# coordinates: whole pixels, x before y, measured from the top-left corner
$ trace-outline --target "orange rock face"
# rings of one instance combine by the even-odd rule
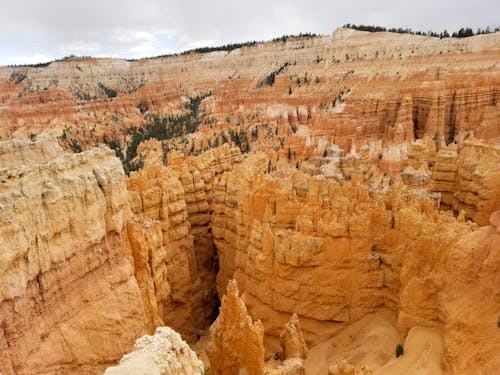
[[[222,172],[230,169],[234,163],[238,163],[241,157],[239,150],[225,146],[209,152],[200,157],[184,160],[182,155],[173,153],[168,156],[169,169],[157,163],[148,165],[127,179],[127,185],[133,217],[128,223],[127,230],[135,266],[136,277],[143,292],[143,298],[149,308],[151,325],[167,324],[191,339],[197,336],[199,330],[206,329],[213,320],[217,303],[215,285],[217,267],[211,233],[209,225],[211,210],[213,180]]]
[[[500,338],[495,333],[498,328],[498,313],[500,276],[500,210],[490,216],[490,224],[460,237],[453,246],[448,246],[438,259],[434,269],[428,276],[412,277],[420,283],[426,278],[432,289],[438,290],[437,295],[440,301],[435,307],[444,327],[444,358],[445,370],[449,373],[456,374],[474,371],[493,374],[500,365],[500,357],[493,352],[500,350]],[[420,315],[425,317],[429,311],[415,297],[412,302],[407,304],[408,310],[419,311]],[[418,288],[412,294],[418,293],[428,300],[427,292]],[[410,282],[405,288],[411,288]],[[427,310],[426,314],[421,310]]]
[[[451,145],[439,151],[436,156],[436,163],[432,170],[431,190],[441,193],[441,201],[447,206],[458,212],[463,209],[466,216],[481,225],[488,225],[490,214],[500,207],[500,191],[499,187],[500,177],[500,170],[498,166],[500,162],[500,145],[496,143],[485,144],[475,139],[468,139],[458,146]]]
[[[0,232],[2,247],[0,258],[0,360],[0,373],[7,374],[63,373],[67,374],[96,373],[115,361],[132,347],[134,340],[147,330],[146,315],[132,266],[125,251],[126,239],[123,233],[127,215],[128,201],[122,168],[110,150],[99,148],[81,154],[65,155],[54,140],[1,142],[2,161],[1,180],[0,194],[2,205]]]
[[[216,245],[218,249],[221,269],[218,280],[221,289],[228,278],[235,277],[245,292],[244,297],[252,317],[261,319],[268,334],[277,335],[288,313],[299,313],[307,337],[314,343],[319,343],[340,327],[345,327],[371,313],[386,308],[398,312],[398,327],[404,336],[412,326],[444,328],[445,354],[444,365],[464,369],[472,365],[465,357],[447,357],[447,336],[464,338],[454,322],[458,319],[472,332],[479,334],[471,320],[460,320],[458,311],[451,312],[444,298],[451,296],[445,286],[433,279],[454,273],[445,254],[454,253],[459,238],[466,238],[476,226],[457,221],[449,213],[437,211],[435,202],[424,192],[407,188],[399,181],[386,192],[372,192],[354,179],[343,185],[320,176],[313,177],[294,172],[277,172],[268,177],[263,171],[265,158],[257,154],[246,159],[219,184],[221,191],[215,195],[214,213],[212,226]],[[493,242],[481,242],[476,253],[479,258],[469,256],[470,261],[498,271],[500,263],[480,257],[479,253],[492,251]],[[477,346],[476,366],[489,370],[489,363],[478,359],[496,347],[494,333],[490,331],[485,340],[490,344]],[[489,274],[469,276],[478,283],[491,283],[495,276]],[[478,290],[462,296],[471,304],[477,296],[489,294],[478,286]],[[488,315],[493,304],[485,301],[485,306],[476,306],[478,313]],[[460,292],[463,288],[448,279],[448,287]],[[452,373],[461,372],[453,368]]]
[[[65,154],[54,138],[41,138],[33,141],[10,141],[0,143],[0,161],[5,168],[1,169],[2,230],[1,235],[6,249],[1,253],[0,304],[0,370],[3,374],[64,373],[96,373],[113,363],[130,350],[135,339],[158,326],[167,324],[177,329],[187,338],[193,339],[214,320],[217,301],[215,288],[216,266],[213,247],[204,246],[204,241],[211,243],[209,226],[212,180],[242,158],[239,151],[225,146],[206,154],[203,159],[179,160],[175,170],[159,165],[146,167],[126,180],[120,162],[108,148],[98,148],[79,154]]]
[[[280,335],[280,343],[283,349],[283,359],[300,358],[305,359],[307,355],[308,349],[306,344],[301,330],[298,316],[295,314],[293,314]]]

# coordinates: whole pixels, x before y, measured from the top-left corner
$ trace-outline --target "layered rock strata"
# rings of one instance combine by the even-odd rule
[[[391,342],[412,332],[433,332],[438,365],[446,373],[463,373],[474,367],[485,373],[494,372],[499,343],[494,334],[498,320],[498,222],[498,201],[497,146],[470,138],[437,151],[435,141],[418,140],[407,149],[407,174],[378,173],[369,163],[381,153],[376,143],[345,154],[338,148],[327,149],[328,173],[303,173],[320,170],[312,162],[298,168],[272,164],[264,152],[252,153],[244,158],[238,150],[225,145],[194,158],[171,152],[167,158],[168,168],[160,164],[161,157],[126,179],[118,159],[104,146],[79,154],[65,154],[54,140],[42,138],[32,141],[0,142],[1,237],[5,248],[0,259],[0,370],[3,374],[54,373],[95,373],[104,369],[130,350],[136,337],[167,323],[192,339],[213,320],[217,299],[229,286],[230,291],[214,329],[213,370],[228,374],[245,367],[247,371],[298,374],[307,369],[304,346],[294,317],[289,324],[283,339],[286,360],[276,366],[264,366],[264,358],[279,351],[278,336],[291,314],[297,313],[310,349],[332,337],[351,337],[348,328],[381,311],[389,311],[387,334]],[[362,369],[365,356],[340,355],[332,345],[330,358],[349,360],[346,369]],[[370,361],[372,371],[383,370],[389,348]],[[464,211],[455,218],[452,213],[440,210],[439,204]],[[241,300],[235,284],[228,282],[235,277],[243,291]],[[250,341],[238,335],[249,332]],[[486,227],[465,220],[469,217]],[[248,316],[262,321],[262,327]],[[243,322],[248,329],[237,329]]]
[[[451,145],[439,151],[436,155],[435,164],[432,170],[431,190],[441,193],[441,201],[445,206],[458,212],[463,210],[466,216],[481,225],[487,225],[491,214],[500,207],[500,170],[498,166],[500,162],[500,143],[484,143],[470,137],[459,145]]]
[[[10,141],[1,143],[0,198],[1,203],[0,226],[1,249],[0,265],[0,371],[4,374],[61,374],[96,373],[119,358],[147,328],[146,314],[132,266],[125,250],[127,239],[124,232],[128,215],[128,199],[122,166],[108,148],[97,148],[81,154],[64,154],[53,138],[34,141]]]
[[[383,146],[407,142],[427,136],[433,138],[439,147],[472,134],[481,139],[498,139],[499,53],[499,33],[463,38],[438,38],[390,33],[370,33],[340,28],[331,35],[262,43],[233,50],[202,54],[196,53],[135,61],[112,59],[73,58],[52,63],[44,67],[0,67],[0,138],[24,137],[46,131],[59,135],[71,144],[73,138],[85,148],[108,139],[130,143],[129,133],[139,125],[183,113],[189,97],[211,92],[211,96],[202,101],[201,109],[205,116],[197,134],[179,136],[169,142],[169,147],[195,154],[219,144],[224,139],[237,140],[240,145],[248,142],[252,150],[262,150],[275,161],[289,158],[293,163],[321,155],[330,144],[337,144],[347,151],[367,140],[383,141]],[[384,164],[391,172],[399,168],[390,154]]]
[[[66,154],[53,138],[40,137],[36,140],[0,142],[2,220],[1,233],[4,249],[0,258],[0,370],[3,374],[62,373],[94,373],[114,362],[130,349],[136,338],[160,325],[168,324],[180,331],[186,338],[193,339],[213,321],[218,300],[215,289],[217,262],[211,242],[210,219],[213,181],[241,159],[239,151],[226,146],[210,152],[202,158],[180,159],[177,165],[172,154],[172,169],[153,163],[126,179],[120,162],[109,149],[103,147],[76,154]]]
[[[210,222],[213,180],[222,173],[231,169],[233,164],[239,162],[242,157],[238,149],[232,149],[226,144],[199,157],[184,159],[181,154],[171,153],[168,158],[168,169],[160,163],[149,163],[140,171],[131,175],[127,180],[127,185],[133,217],[128,223],[127,229],[135,265],[136,277],[143,292],[143,297],[153,316],[157,316],[161,319],[158,324],[167,324],[191,339],[196,337],[199,330],[206,329],[215,316],[218,302],[215,287],[215,279],[218,269],[209,222]]]

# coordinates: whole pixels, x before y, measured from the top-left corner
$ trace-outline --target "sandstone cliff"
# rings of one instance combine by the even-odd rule
[[[431,191],[441,192],[441,201],[444,205],[458,212],[462,209],[466,216],[481,225],[487,225],[491,214],[500,207],[500,170],[498,166],[500,162],[500,143],[484,143],[474,139],[468,139],[459,145],[451,145],[441,150],[437,154],[432,172]]]
[[[234,163],[238,163],[241,157],[239,150],[230,148],[227,144],[200,157],[184,160],[181,154],[171,153],[168,158],[168,169],[159,163],[148,162],[144,168],[127,179],[127,185],[133,216],[126,226],[135,266],[135,275],[137,279],[153,325],[165,323],[190,338],[195,338],[199,330],[206,329],[215,317],[217,301],[215,286],[217,267],[209,222],[210,222],[213,180],[221,173],[230,169]]]
[[[3,250],[0,259],[0,349],[0,369],[3,374],[44,373],[94,373],[114,362],[130,349],[135,339],[146,332],[152,333],[158,325],[170,324],[191,340],[196,338],[200,330],[206,329],[214,319],[217,300],[215,286],[217,267],[209,226],[213,179],[241,159],[239,151],[226,146],[210,152],[201,159],[171,161],[172,168],[152,164],[126,179],[120,162],[109,149],[103,147],[76,154],[65,154],[54,138],[40,137],[33,141],[10,141],[0,143],[2,219]]]
[[[1,143],[0,198],[1,202],[0,229],[1,247],[0,268],[0,370],[3,374],[68,373],[94,373],[116,360],[131,347],[135,339],[146,331],[146,316],[132,266],[125,251],[126,239],[123,232],[128,214],[128,200],[122,167],[110,149],[99,148],[80,154],[64,154],[53,138],[33,141],[10,141]]]

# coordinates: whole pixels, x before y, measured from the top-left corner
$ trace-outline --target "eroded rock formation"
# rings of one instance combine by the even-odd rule
[[[224,287],[224,281],[232,277],[239,280],[250,314],[255,318],[261,319],[268,334],[277,335],[287,313],[299,313],[306,333],[313,342],[320,342],[340,325],[345,326],[385,307],[398,313],[397,327],[404,334],[414,326],[444,328],[444,337],[463,337],[454,322],[462,313],[450,311],[450,294],[440,278],[452,272],[447,263],[451,260],[458,240],[472,234],[476,225],[457,221],[449,212],[439,212],[436,201],[422,191],[410,189],[397,180],[387,192],[374,192],[354,178],[343,185],[318,175],[313,177],[294,172],[283,171],[268,175],[262,172],[265,158],[256,154],[229,173],[221,187],[226,200],[222,206],[214,206],[213,232],[220,255],[221,270],[218,280],[220,287]],[[475,252],[478,257],[468,257],[486,272],[485,264],[491,264],[491,270],[498,270],[500,262],[479,257],[481,250],[487,257],[495,246],[491,239]],[[478,283],[478,288],[463,295],[470,304],[479,295],[489,295],[480,285],[494,279],[493,274],[469,276]],[[466,357],[444,356],[445,365],[466,368]],[[474,348],[484,355],[495,347],[494,331],[489,331],[487,348],[478,345]],[[481,314],[489,314],[494,303],[485,301],[485,305],[476,307]],[[459,319],[472,331],[476,332],[473,321]],[[463,292],[463,288],[452,282],[449,287]],[[482,369],[488,369],[490,364],[478,360]],[[219,212],[224,212],[225,221],[218,219]],[[469,270],[477,266],[468,263]]]
[[[432,170],[431,190],[441,193],[441,201],[444,205],[458,212],[463,209],[466,216],[481,225],[488,225],[490,214],[500,207],[500,189],[498,185],[500,178],[500,170],[498,166],[500,162],[500,143],[485,143],[471,138],[458,145],[451,145],[440,150],[436,155],[435,164]]]
[[[300,358],[305,359],[307,356],[308,348],[303,336],[300,326],[298,315],[294,313],[290,319],[285,326],[283,330],[280,335],[280,344],[283,349],[282,354],[282,359]]]
[[[0,198],[1,202],[0,229],[1,246],[0,269],[0,370],[3,374],[68,373],[95,373],[113,362],[130,349],[135,339],[147,330],[146,315],[132,265],[127,257],[124,230],[128,213],[128,199],[122,167],[111,150],[99,148],[80,154],[64,154],[54,139],[42,139],[35,141],[8,141],[1,144]]]
[[[210,220],[213,184],[214,179],[223,172],[231,169],[233,164],[238,163],[242,157],[238,149],[231,148],[227,145],[208,152],[201,157],[184,159],[181,154],[171,153],[168,159],[169,168],[164,167],[160,162],[148,162],[144,168],[127,178],[127,185],[133,217],[128,223],[127,229],[136,271],[136,277],[143,292],[143,297],[153,316],[158,316],[161,323],[167,324],[188,337],[195,338],[199,330],[206,329],[213,320],[217,303],[215,284],[217,269],[211,231],[209,225]]]
[[[307,357],[308,349],[301,330],[298,316],[294,313],[283,329],[280,335],[280,343],[282,350],[278,359],[281,363],[275,364],[271,359],[267,364],[263,374],[268,375],[306,375],[304,361]]]
[[[103,373],[106,375],[135,375],[139,374],[178,375],[201,375],[205,374],[203,363],[198,359],[196,355],[182,339],[178,333],[168,327],[159,327],[153,336],[145,335],[137,340],[134,347],[134,351],[124,356],[118,365],[109,368]]]
[[[114,362],[130,349],[136,338],[160,325],[169,324],[190,339],[194,338],[213,321],[217,302],[215,283],[217,267],[209,226],[212,183],[215,178],[241,159],[239,151],[225,146],[206,154],[203,159],[181,160],[173,169],[151,164],[126,179],[120,162],[109,149],[103,147],[77,154],[66,154],[53,138],[42,137],[32,141],[11,141],[0,143],[0,159],[4,167],[1,171],[2,229],[3,248],[0,266],[1,370],[3,374],[44,373],[93,373]]]
[[[264,347],[263,343],[264,333],[264,329],[260,321],[252,321],[251,317],[247,315],[247,310],[244,303],[241,299],[236,281],[230,280],[227,285],[227,291],[225,296],[223,297],[219,316],[210,329],[211,340],[207,349],[207,354],[210,361],[210,373],[216,375],[229,375],[241,373],[246,373],[250,375],[259,375],[263,373],[264,363]]]
[[[0,67],[0,138],[24,137],[46,131],[59,135],[71,147],[73,140],[85,148],[100,142],[114,140],[125,153],[137,124],[153,124],[184,113],[190,97],[210,93],[201,103],[200,110],[204,115],[198,132],[179,133],[167,142],[169,148],[196,155],[225,141],[235,141],[241,148],[264,151],[273,161],[288,159],[295,162],[321,155],[329,145],[336,144],[348,152],[352,146],[359,147],[366,139],[382,141],[384,146],[408,142],[427,136],[433,138],[439,147],[472,134],[480,139],[491,140],[499,137],[498,92],[498,33],[467,38],[438,38],[390,33],[371,33],[339,28],[332,35],[310,38],[296,38],[206,54],[196,53],[136,61],[109,59],[75,58],[54,62],[45,67]],[[385,163],[389,171],[399,168],[391,151]]]

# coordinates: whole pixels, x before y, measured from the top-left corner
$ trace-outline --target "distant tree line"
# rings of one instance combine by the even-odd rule
[[[375,32],[392,32],[396,33],[418,35],[445,38],[451,37],[456,38],[463,38],[478,35],[494,33],[500,31],[500,27],[491,28],[487,27],[484,29],[478,28],[475,33],[472,28],[468,27],[461,28],[457,31],[450,34],[446,29],[439,33],[431,31],[424,32],[422,31],[414,31],[409,28],[388,28],[380,26],[346,23],[343,27],[362,31]],[[160,55],[147,58],[151,59],[175,56],[186,55],[192,53],[204,53],[220,51],[224,51],[229,52],[236,49],[244,47],[254,46],[265,41],[254,41],[227,44],[219,46],[203,47],[187,50],[179,53]],[[47,67],[53,62],[69,60],[74,58],[85,59],[93,58],[90,56],[80,56],[70,55],[61,58],[46,62],[33,64],[12,64],[7,67],[18,67],[41,68]],[[285,35],[272,39],[271,42],[285,42],[291,39],[306,39],[318,37],[318,34],[308,32],[291,35]],[[135,61],[139,59],[125,59],[128,61]]]
[[[235,43],[227,44],[219,46],[206,47],[202,47],[189,50],[181,52],[180,55],[184,55],[192,53],[205,53],[219,51],[224,51],[229,52],[235,49],[236,49],[248,46],[253,46],[257,44],[259,42],[255,41],[246,41],[248,42]]]
[[[270,41],[274,42],[285,42],[289,40],[290,39],[310,39],[319,36],[318,34],[312,33],[298,33],[300,34],[290,35],[284,35],[280,37],[275,38]]]
[[[71,55],[45,62],[33,64],[11,64],[7,66],[10,67],[21,67],[38,68],[42,68],[46,67],[52,63],[55,62],[63,61],[72,59],[76,58],[81,59],[90,59],[93,57],[89,56],[78,56],[71,54]]]
[[[469,27],[462,28],[456,32],[454,32],[450,35],[447,30],[445,30],[439,33],[431,31],[426,32],[418,31],[414,31],[409,28],[386,28],[381,26],[369,25],[359,25],[347,23],[342,27],[346,28],[355,29],[355,30],[372,32],[391,32],[396,33],[418,35],[445,38],[453,37],[454,38],[462,38],[477,35],[494,33],[500,31],[500,26],[493,29],[489,27],[482,29],[481,28],[477,29],[476,33]]]
[[[161,55],[147,58],[148,59],[160,58],[165,57],[186,55],[192,53],[206,53],[220,51],[224,51],[229,52],[238,48],[254,46],[260,43],[264,43],[265,41],[254,41],[250,41],[235,43],[231,43],[219,46],[203,47],[188,50],[178,53]],[[92,56],[80,56],[70,55],[61,58],[46,62],[33,64],[12,64],[7,66],[12,67],[44,68],[51,64],[52,62],[63,61],[75,58],[88,59]],[[302,33],[289,35],[285,35],[272,39],[271,42],[285,42],[292,39],[307,39],[317,37],[318,34],[306,32],[308,33]],[[139,59],[125,59],[128,61],[136,61]]]
[[[184,55],[192,53],[205,53],[219,51],[224,51],[229,52],[235,49],[251,46],[255,46],[259,43],[263,43],[263,41],[252,41],[243,42],[227,44],[219,46],[206,47],[196,48],[181,52],[179,55]],[[300,33],[293,35],[285,35],[272,39],[271,42],[285,42],[292,39],[308,39],[313,38],[318,36],[318,34],[312,33]],[[170,55],[158,56],[161,57],[168,56]]]
[[[191,53],[204,53],[220,51],[224,51],[229,52],[235,49],[245,47],[254,46],[261,43],[265,43],[267,41],[257,41],[256,40],[244,42],[227,44],[219,46],[205,47],[197,48],[188,50],[178,53],[168,54],[150,57],[145,59],[151,59],[169,57],[176,56],[187,55]],[[302,33],[290,35],[285,35],[269,40],[272,42],[285,42],[289,40],[296,39],[308,39],[313,38],[319,36],[319,34],[312,33],[306,32],[308,33]],[[127,61],[135,61],[138,59],[127,59]]]

